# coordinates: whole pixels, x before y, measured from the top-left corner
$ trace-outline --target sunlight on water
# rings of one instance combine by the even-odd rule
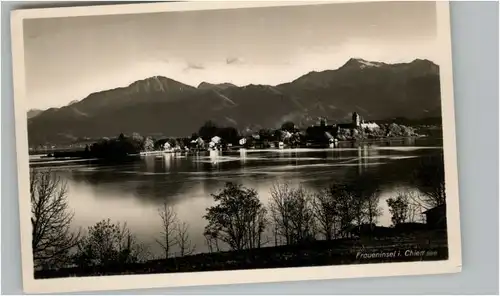
[[[309,152],[330,151],[355,151],[360,149],[358,148],[343,148],[339,147],[337,148],[308,148],[274,149],[254,149],[246,150],[247,153],[254,153],[271,152],[284,154],[291,153],[305,153]],[[405,151],[411,151],[427,149],[442,149],[442,147],[436,146],[437,147],[421,146],[397,146],[385,147],[373,145],[368,145],[364,147],[371,150],[382,150]]]
[[[270,199],[270,189],[275,182],[287,182],[294,186],[301,185],[310,192],[317,192],[327,187],[332,183],[350,183],[361,175],[369,177],[380,189],[380,206],[383,212],[379,219],[379,225],[389,226],[391,222],[386,200],[401,191],[417,191],[411,185],[413,171],[420,157],[441,152],[442,147],[418,146],[406,146],[385,147],[370,145],[352,148],[248,150],[225,152],[214,151],[189,155],[168,154],[144,156],[132,162],[118,165],[105,165],[90,161],[77,163],[67,162],[58,166],[53,166],[54,160],[33,159],[32,165],[38,167],[49,166],[67,181],[70,206],[75,212],[74,228],[86,228],[103,219],[110,219],[116,222],[126,223],[139,239],[150,246],[152,253],[161,254],[160,250],[155,242],[161,231],[161,221],[158,215],[158,208],[165,201],[174,207],[180,219],[189,224],[189,232],[198,252],[207,252],[203,232],[206,222],[203,217],[207,207],[213,205],[211,194],[215,193],[223,187],[225,182],[235,182],[256,190],[261,201],[267,206]]]

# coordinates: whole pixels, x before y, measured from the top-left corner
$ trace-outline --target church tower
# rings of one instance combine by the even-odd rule
[[[355,128],[358,128],[360,126],[361,120],[360,116],[357,112],[353,112],[352,117],[352,123]]]

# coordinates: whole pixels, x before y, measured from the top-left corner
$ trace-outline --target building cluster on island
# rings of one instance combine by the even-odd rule
[[[335,147],[338,141],[359,139],[373,137],[373,138],[380,137],[377,132],[382,128],[377,123],[371,122],[365,122],[359,114],[355,112],[352,115],[352,121],[348,123],[332,124],[328,124],[326,118],[319,118],[318,124],[307,127],[305,130],[300,130],[291,122],[287,127],[285,123],[280,130],[263,132],[259,131],[246,136],[239,137],[238,143],[231,143],[225,139],[217,135],[204,139],[202,136],[192,137],[188,146],[174,145],[168,141],[163,144],[163,150],[169,152],[175,152],[195,150],[213,150],[217,151],[229,149],[243,148],[250,149],[277,149],[307,147],[321,148],[326,147]]]
[[[116,138],[102,138],[94,142],[84,144],[84,152],[74,148],[39,150],[42,154],[47,153],[47,157],[120,158],[125,156],[138,154],[145,155],[161,153],[208,151],[219,151],[243,149],[274,149],[297,148],[332,148],[337,146],[340,141],[358,141],[376,139],[419,136],[412,127],[394,123],[386,124],[379,124],[372,122],[365,122],[359,114],[354,112],[349,123],[343,123],[329,124],[325,118],[319,118],[318,122],[304,129],[299,129],[292,121],[285,122],[279,129],[267,129],[238,131],[233,127],[221,127],[210,121],[206,122],[199,130],[190,137],[182,138],[169,138],[155,139],[149,136],[144,137],[136,133],[128,136],[121,134]]]

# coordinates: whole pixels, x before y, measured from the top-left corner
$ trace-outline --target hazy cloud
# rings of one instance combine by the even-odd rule
[[[81,100],[93,92],[124,86],[138,80],[157,75],[165,76],[193,86],[203,81],[218,83],[229,82],[237,85],[262,84],[274,85],[291,81],[309,72],[337,68],[354,56],[369,60],[387,62],[411,61],[418,57],[435,61],[439,50],[436,46],[436,7],[433,1],[383,1],[377,2],[327,4],[302,6],[179,12],[58,18],[29,19],[24,21],[25,65],[28,108],[46,108],[65,105],[74,99]]]
[[[205,68],[205,66],[201,64],[195,63],[188,63],[186,68],[184,68],[184,71],[197,70],[204,70]]]
[[[226,60],[226,64],[230,65],[239,64],[243,64],[245,63],[243,59],[235,57],[231,58],[227,58]]]

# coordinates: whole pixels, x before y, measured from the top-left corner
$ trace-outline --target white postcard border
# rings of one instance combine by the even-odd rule
[[[28,142],[27,129],[23,23],[23,19],[99,15],[134,14],[172,11],[236,9],[256,7],[289,6],[352,2],[353,1],[268,1],[252,2],[242,1],[153,3],[36,9],[12,11],[11,22],[13,65],[15,124],[17,153],[22,264],[23,289],[27,293],[46,293],[170,287],[254,283],[259,283],[367,277],[437,274],[461,272],[461,249],[458,181],[452,70],[449,1],[436,1],[438,35],[441,60],[437,61],[440,66],[440,73],[443,127],[443,142],[446,186],[449,259],[445,261],[392,263],[314,267],[281,268],[246,270],[198,272],[163,274],[133,275],[49,279],[34,279],[31,243]],[[372,2],[372,0],[354,2]]]

